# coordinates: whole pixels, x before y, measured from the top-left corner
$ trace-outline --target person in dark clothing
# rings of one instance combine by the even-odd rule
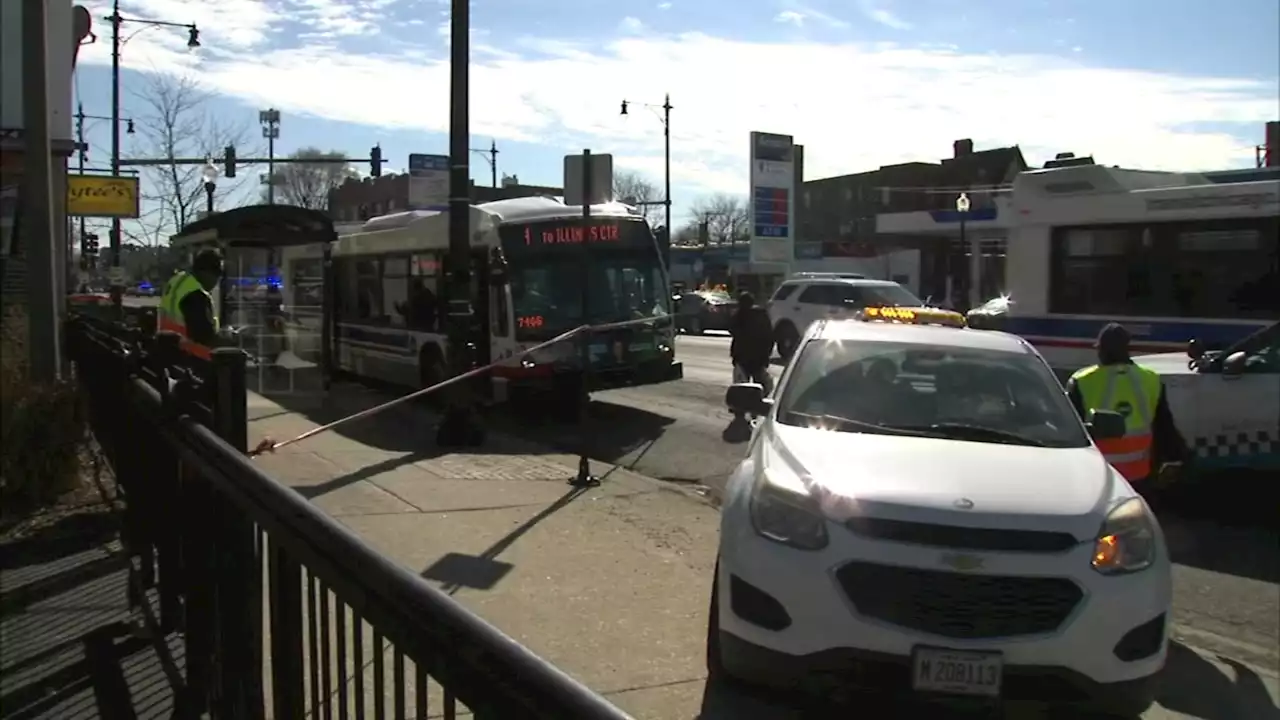
[[[743,291],[738,297],[738,307],[730,321],[730,330],[732,334],[730,351],[736,382],[740,376],[744,381],[757,382],[764,386],[766,393],[771,391],[772,382],[768,370],[774,347],[772,324],[765,310],[756,306],[752,294]]]
[[[1169,406],[1164,385],[1156,375],[1153,384],[1158,384],[1159,391],[1150,420],[1150,432],[1151,436],[1150,459],[1151,476],[1161,485],[1166,485],[1175,479],[1189,455],[1186,443],[1177,426]],[[1125,327],[1117,323],[1110,323],[1101,330],[1096,342],[1098,362],[1097,368],[1135,365],[1130,354],[1130,334]],[[1067,394],[1073,406],[1081,418],[1087,421],[1092,408],[1081,390],[1078,378],[1092,368],[1087,368],[1071,376],[1066,385]],[[1143,369],[1143,372],[1155,375],[1153,371]]]
[[[193,342],[210,347],[217,347],[220,336],[211,293],[217,291],[223,274],[223,262],[220,253],[212,249],[206,249],[197,254],[192,265],[191,272],[206,292],[191,292],[181,299],[179,306],[186,325],[188,338]]]

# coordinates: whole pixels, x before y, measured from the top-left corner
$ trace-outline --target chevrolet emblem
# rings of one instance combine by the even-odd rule
[[[941,563],[955,570],[963,572],[969,572],[981,569],[984,564],[984,560],[981,556],[959,553],[945,553],[939,557]]]

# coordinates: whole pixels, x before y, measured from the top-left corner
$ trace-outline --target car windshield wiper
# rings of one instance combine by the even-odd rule
[[[964,423],[935,423],[930,425],[916,426],[892,426],[896,429],[925,433],[939,437],[985,441],[991,441],[1030,446],[1045,447],[1046,443],[1024,435],[989,427]]]
[[[855,430],[860,431],[926,437],[944,437],[944,435],[929,431],[925,428],[920,429],[905,427],[878,424],[830,414],[808,413],[793,411],[786,411],[791,415],[818,421],[827,425],[835,426],[844,431]]]

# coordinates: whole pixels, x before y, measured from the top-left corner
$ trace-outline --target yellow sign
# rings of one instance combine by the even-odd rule
[[[76,175],[68,175],[67,215],[82,217],[137,218],[140,213],[139,190],[139,180],[135,177]]]
[[[860,312],[860,317],[865,320],[877,320],[893,322],[920,324],[934,324],[955,327],[965,327],[965,321],[963,316],[956,312],[933,308],[869,307]]]

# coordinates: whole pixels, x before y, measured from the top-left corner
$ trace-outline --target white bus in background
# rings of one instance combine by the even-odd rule
[[[1056,369],[1073,370],[1095,362],[1094,341],[1101,327],[1112,320],[1124,323],[1132,333],[1134,354],[1183,351],[1193,338],[1213,347],[1230,345],[1280,318],[1280,181],[1274,178],[1242,182],[1213,182],[1213,175],[1139,171],[1090,164],[1024,172],[1014,180],[1012,195],[1013,217],[1007,247],[1005,292],[1013,301],[1003,328],[1030,340]]]
[[[654,322],[600,333],[590,341],[592,389],[659,382],[681,377],[681,365],[675,362],[665,252],[643,218],[623,204],[593,206],[590,221],[583,221],[581,207],[567,206],[557,198],[531,197],[485,203],[472,208],[471,241],[477,316],[487,318],[488,332],[479,334],[479,363],[520,357],[492,374],[493,400],[500,401],[518,393],[564,393],[556,402],[572,405],[581,375],[580,349],[576,343],[562,343],[530,354],[529,348],[585,323],[598,324],[652,317]],[[340,236],[331,249],[333,286],[332,361],[338,373],[409,387],[427,386],[447,377],[445,348],[447,323],[444,295],[448,259],[448,213],[412,211],[369,219],[357,232]],[[322,248],[303,248],[286,254],[282,271],[287,297],[301,294],[322,267]],[[591,262],[587,264],[590,312],[583,313],[584,242]]]

